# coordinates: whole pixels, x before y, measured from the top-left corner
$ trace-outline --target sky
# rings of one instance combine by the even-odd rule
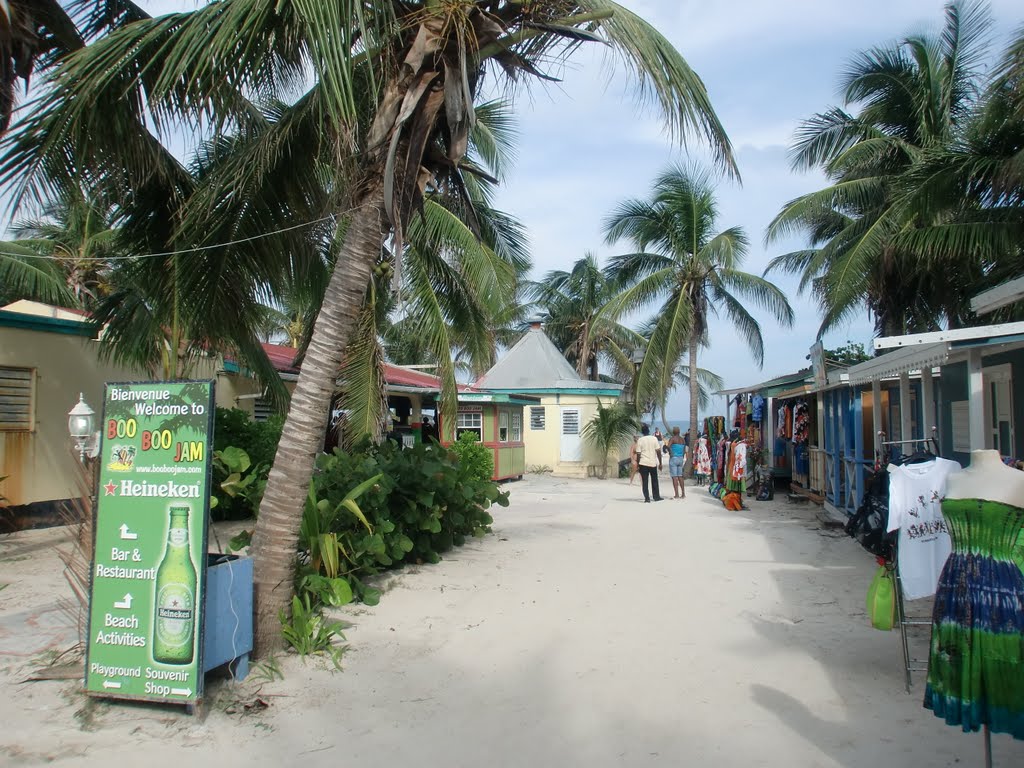
[[[622,3],[648,21],[670,40],[706,84],[714,108],[733,143],[743,185],[723,178],[718,188],[719,229],[742,226],[752,244],[744,269],[759,275],[773,256],[806,246],[798,239],[763,245],[765,227],[788,200],[822,187],[825,180],[818,174],[790,171],[786,152],[799,121],[840,102],[837,85],[842,68],[858,51],[916,34],[938,31],[944,21],[942,0],[785,0],[771,4],[762,0],[726,0],[716,3],[687,0],[626,0]],[[535,84],[514,96],[519,129],[518,161],[508,174],[496,200],[498,207],[518,217],[529,232],[535,279],[552,269],[566,269],[590,250],[602,263],[628,246],[606,246],[601,223],[622,199],[647,197],[653,178],[671,164],[708,163],[706,147],[694,136],[685,148],[673,144],[663,132],[657,113],[636,106],[630,78],[601,45],[589,44],[578,50],[565,68],[551,72],[563,79],[557,84]],[[761,369],[724,317],[711,319],[710,349],[700,352],[699,364],[723,377],[727,387],[748,385],[804,368],[821,319],[811,299],[797,294],[797,278],[775,273],[772,278],[787,295],[797,317],[793,328],[783,328],[763,312],[754,312],[762,327],[766,356]],[[1020,0],[991,0],[994,52],[1001,51],[1008,35],[1024,22]],[[852,341],[870,346],[872,327],[865,311],[863,318],[825,337],[826,349]],[[202,6],[202,0],[135,0],[153,15]],[[669,396],[668,418],[687,418],[689,397],[682,390]],[[717,398],[711,412],[720,413],[725,402]]]

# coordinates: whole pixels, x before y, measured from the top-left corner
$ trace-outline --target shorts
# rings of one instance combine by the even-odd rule
[[[685,459],[685,457],[673,457],[675,456],[669,458],[669,472],[671,477],[682,477]]]

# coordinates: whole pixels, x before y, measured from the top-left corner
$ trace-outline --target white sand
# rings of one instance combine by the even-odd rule
[[[730,513],[700,488],[689,487],[687,500],[643,505],[638,487],[615,480],[568,481],[533,477],[511,486],[512,507],[496,510],[495,534],[451,553],[440,565],[411,568],[385,579],[388,591],[377,608],[354,607],[342,613],[351,623],[343,673],[330,673],[325,662],[282,658],[285,681],[211,684],[209,715],[191,719],[177,710],[100,702],[76,718],[86,701],[71,682],[17,683],[25,674],[27,655],[59,640],[59,620],[19,634],[25,616],[64,596],[57,561],[43,544],[55,534],[31,531],[0,542],[0,623],[0,763],[117,766],[245,765],[362,766],[743,766],[927,767],[982,764],[982,738],[947,726],[921,707],[922,674],[917,673],[912,695],[905,693],[898,635],[870,630],[864,614],[864,595],[875,565],[870,557],[841,533],[822,530],[811,506],[752,502],[750,511]],[[992,737],[996,766],[1024,766],[1024,744],[1001,734]],[[226,714],[232,702],[249,701],[258,688],[272,706],[260,714]]]

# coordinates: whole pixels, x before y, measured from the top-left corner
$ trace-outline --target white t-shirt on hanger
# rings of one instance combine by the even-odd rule
[[[941,500],[945,495],[947,477],[962,468],[957,462],[941,458],[937,458],[923,463],[888,466],[890,477],[888,531],[899,530],[898,545],[898,565],[905,599],[912,600],[934,595],[940,573],[951,551],[951,542],[941,508]]]

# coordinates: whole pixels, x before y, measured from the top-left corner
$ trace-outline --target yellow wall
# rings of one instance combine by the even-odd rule
[[[527,472],[546,465],[556,476],[585,477],[598,471],[604,458],[583,439],[583,460],[579,462],[564,462],[560,460],[561,440],[561,407],[579,407],[581,430],[596,414],[599,397],[592,395],[581,395],[561,394],[557,395],[543,395],[539,405],[545,407],[545,429],[541,431],[530,429],[530,418],[531,406],[524,406],[524,440]],[[618,399],[610,396],[601,396],[601,403],[606,407],[613,405]],[[615,464],[620,457],[612,454],[610,476],[614,476]],[[628,446],[620,456],[628,455]]]
[[[152,378],[145,372],[99,360],[99,343],[84,337],[41,331],[0,327],[0,366],[35,369],[34,428],[32,432],[0,432],[0,477],[8,476],[0,485],[0,494],[12,505],[76,497],[76,454],[67,430],[68,411],[78,402],[79,391],[84,393],[86,402],[97,411],[96,426],[98,431],[103,400],[104,384],[109,381],[144,381]],[[240,407],[252,413],[253,399],[234,400],[239,394],[259,393],[259,386],[248,378],[222,372],[220,357],[200,360],[190,377],[198,379],[216,378],[216,403],[222,407]]]
[[[0,487],[0,495],[7,497],[9,504],[21,504],[76,496],[76,457],[67,431],[68,412],[77,403],[80,391],[97,413],[97,430],[105,382],[134,380],[146,377],[130,369],[99,361],[97,353],[98,343],[85,337],[30,330],[0,327],[0,365],[35,369],[34,428],[32,432],[0,432],[0,476],[9,476]]]

